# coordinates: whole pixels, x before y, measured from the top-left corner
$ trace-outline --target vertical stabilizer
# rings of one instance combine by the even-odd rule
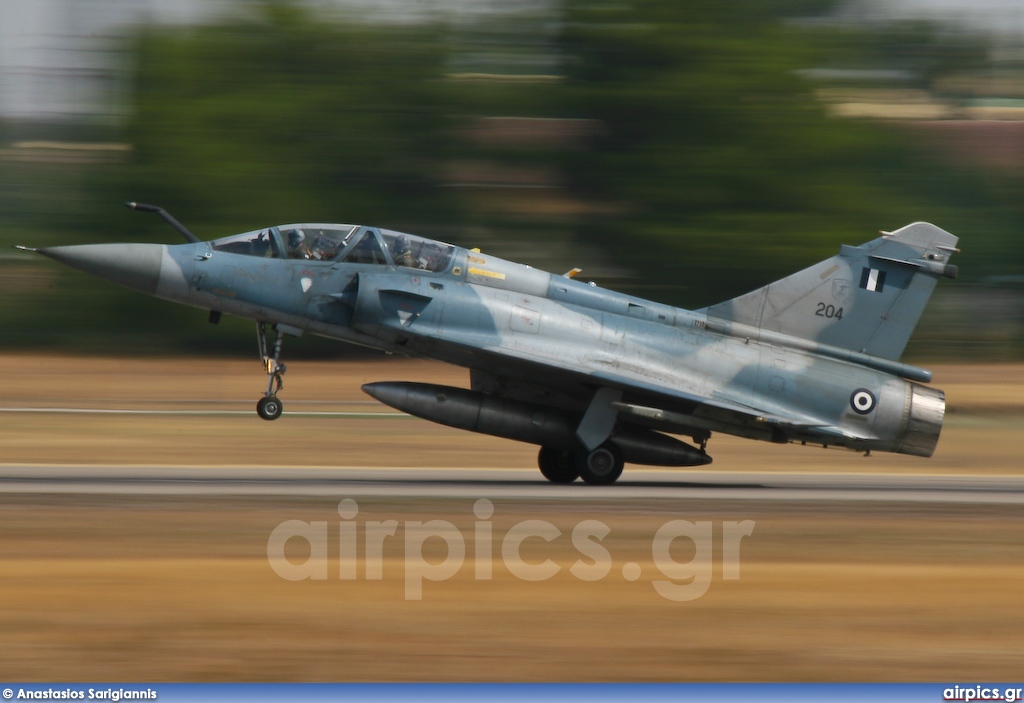
[[[955,278],[958,270],[947,262],[956,250],[957,237],[934,225],[918,221],[857,247],[843,245],[838,255],[745,295],[707,308],[708,317],[730,321],[892,360],[900,357],[940,277]]]

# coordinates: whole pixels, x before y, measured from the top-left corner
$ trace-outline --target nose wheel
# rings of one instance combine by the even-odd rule
[[[276,395],[283,387],[283,375],[286,371],[286,366],[279,361],[285,332],[278,326],[273,326],[276,336],[270,354],[268,348],[266,324],[262,322],[257,322],[257,334],[259,350],[268,378],[267,390],[258,402],[256,407],[257,413],[262,419],[270,421],[279,418],[283,411],[283,405]]]
[[[258,415],[265,420],[273,420],[277,418],[282,414],[283,406],[276,396],[272,395],[263,397],[259,400],[256,407]]]

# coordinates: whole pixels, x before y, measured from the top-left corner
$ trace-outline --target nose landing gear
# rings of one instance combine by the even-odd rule
[[[291,334],[297,336],[301,334],[301,330],[279,325],[273,325],[272,329],[276,334],[272,349],[272,354],[268,353],[269,349],[266,326],[265,322],[257,322],[257,335],[259,351],[266,371],[269,377],[267,387],[263,397],[259,400],[256,407],[257,413],[261,418],[268,421],[277,419],[283,413],[283,405],[276,395],[283,387],[283,376],[286,371],[286,366],[280,362],[280,358],[284,335]]]
[[[256,407],[258,415],[265,420],[273,420],[279,417],[283,411],[283,406],[279,400],[275,395],[268,395],[259,400]]]

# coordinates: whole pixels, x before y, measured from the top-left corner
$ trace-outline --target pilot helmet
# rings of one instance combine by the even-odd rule
[[[395,249],[396,253],[404,253],[410,251],[410,244],[408,238],[403,235],[397,237],[395,241]]]
[[[296,249],[302,245],[305,239],[304,233],[300,230],[291,230],[288,235],[288,247],[291,249]]]

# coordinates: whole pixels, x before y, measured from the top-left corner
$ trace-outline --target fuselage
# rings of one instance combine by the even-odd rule
[[[474,251],[375,228],[303,224],[281,226],[215,241],[172,245],[99,245],[55,248],[42,252],[56,259],[164,299],[401,354],[436,359],[472,369],[474,388],[486,393],[499,388],[503,396],[583,415],[603,378],[626,379],[630,385],[615,403],[619,419],[633,425],[702,439],[716,431],[776,442],[802,442],[930,456],[936,444],[945,406],[942,393],[906,379],[929,380],[927,371],[798,338],[709,318],[705,311],[692,311],[634,297]],[[294,252],[286,237],[296,231],[334,236],[335,250]],[[114,251],[85,252],[93,247],[132,247],[129,261],[104,273],[80,262],[101,260]],[[395,251],[410,239],[418,250],[414,258]],[[716,400],[711,405],[694,402],[695,397]],[[372,239],[373,251],[357,251]]]

